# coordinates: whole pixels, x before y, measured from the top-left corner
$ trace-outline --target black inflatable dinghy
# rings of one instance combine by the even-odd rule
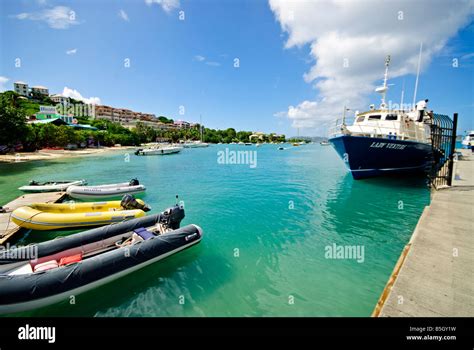
[[[0,252],[0,313],[11,313],[33,309],[69,299],[71,295],[76,295],[100,286],[192,246],[200,242],[202,234],[202,229],[194,224],[179,228],[180,223],[184,216],[184,209],[176,205],[162,213],[89,230],[61,238],[24,247],[12,248]]]

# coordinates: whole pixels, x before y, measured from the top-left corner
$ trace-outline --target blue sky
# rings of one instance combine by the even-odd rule
[[[317,64],[311,54],[311,42],[288,46],[292,33],[283,29],[274,9],[267,1],[233,0],[219,1],[201,0],[191,1],[165,0],[161,3],[146,4],[145,0],[125,1],[17,1],[7,0],[0,3],[0,33],[1,39],[0,72],[4,88],[11,89],[14,81],[23,80],[32,85],[45,85],[54,93],[61,93],[65,87],[76,90],[84,97],[98,97],[103,104],[198,122],[200,113],[206,126],[216,128],[233,127],[240,130],[257,130],[295,135],[295,127],[300,125],[300,134],[310,135],[323,134],[325,130],[312,124],[298,124],[299,113],[292,119],[288,106],[297,106],[302,101],[316,101],[324,97],[312,82],[304,79],[304,74]],[[474,25],[469,21],[454,35],[450,36],[443,48],[432,55],[430,64],[424,68],[419,85],[419,98],[430,98],[430,107],[439,113],[450,114],[456,111],[461,115],[459,131],[473,128]],[[411,102],[414,74],[404,74],[390,81],[394,85],[388,96],[398,103],[403,79],[406,86],[406,98]],[[73,20],[55,17],[57,6],[64,6],[75,12]],[[382,78],[384,65],[382,60],[379,66],[374,66],[376,75]],[[452,58],[459,58],[459,67],[452,67]],[[374,103],[379,99],[373,94],[365,94]],[[185,21],[179,19],[179,10],[184,10]],[[21,67],[15,67],[15,58],[21,58]],[[239,58],[240,67],[234,67],[234,58]],[[124,59],[130,59],[130,67],[124,67]],[[185,114],[179,115],[180,106],[184,106]]]

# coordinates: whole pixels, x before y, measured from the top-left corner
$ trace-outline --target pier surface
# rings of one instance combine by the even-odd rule
[[[61,201],[60,200],[65,196],[65,192],[47,192],[43,193],[37,193],[25,194],[10,202],[2,206],[6,211],[6,213],[0,213],[0,245],[4,244],[16,234],[20,229],[11,219],[11,213],[16,209],[22,206],[29,205],[29,204],[42,202],[43,203],[48,202],[48,203]]]
[[[463,156],[454,165],[453,187],[434,192],[430,205],[426,207],[409,242],[403,251],[372,315],[382,317],[447,317],[474,316],[474,158],[474,154],[469,150],[461,150]]]

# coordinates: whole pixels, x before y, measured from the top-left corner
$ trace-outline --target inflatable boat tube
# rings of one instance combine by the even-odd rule
[[[21,207],[13,211],[11,218],[18,226],[28,229],[39,230],[48,230],[89,226],[99,226],[123,221],[145,216],[145,211],[149,211],[149,207],[141,200],[127,195],[120,201],[97,202],[77,203],[35,203],[28,206]]]
[[[79,186],[85,185],[87,184],[86,180],[79,180],[75,181],[54,181],[39,183],[41,182],[31,181],[29,185],[24,186],[17,188],[24,192],[48,192],[65,191],[69,187],[74,185]]]
[[[73,198],[80,199],[98,199],[120,197],[126,194],[136,195],[142,193],[146,190],[145,186],[138,183],[138,181],[134,182],[133,180],[127,183],[121,183],[104,185],[92,186],[69,186],[66,191],[69,196]]]
[[[71,295],[76,295],[100,286],[199,243],[202,236],[202,229],[195,225],[189,225],[182,228],[175,228],[185,215],[182,208],[174,207],[163,213],[124,222],[86,231],[57,240],[45,242],[30,246],[0,252],[0,313],[11,313],[33,309],[68,300]],[[28,251],[37,251],[37,259],[29,260],[22,256]]]

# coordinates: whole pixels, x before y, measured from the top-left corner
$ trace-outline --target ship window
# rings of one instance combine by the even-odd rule
[[[379,120],[381,119],[381,115],[370,115],[368,119],[369,120]]]
[[[357,123],[365,121],[364,120],[365,116],[359,116],[356,121]]]
[[[398,115],[390,114],[388,114],[385,118],[385,120],[390,121],[394,121],[398,120]]]

